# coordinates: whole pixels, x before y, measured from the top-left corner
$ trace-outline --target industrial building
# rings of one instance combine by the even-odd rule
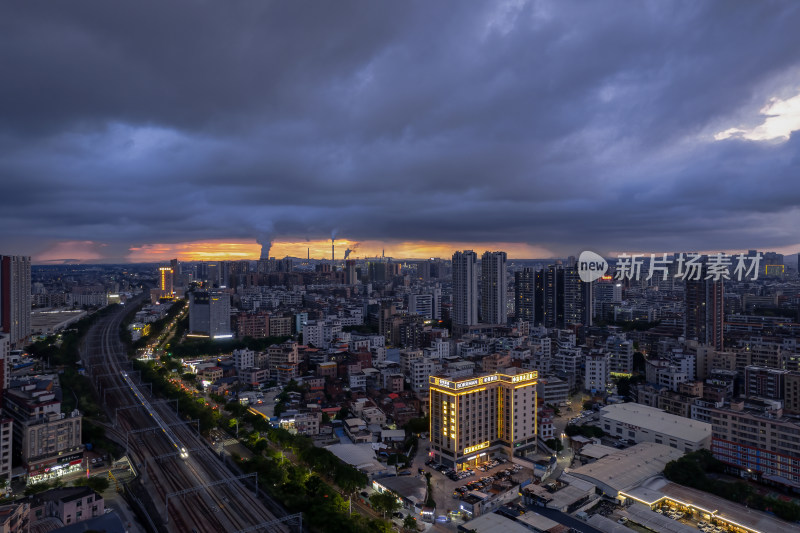
[[[679,449],[683,452],[689,452],[701,449],[710,449],[711,445],[712,428],[711,424],[670,414],[656,408],[634,403],[623,403],[606,406],[599,412],[599,425],[607,434],[639,443],[649,442],[668,446]]]

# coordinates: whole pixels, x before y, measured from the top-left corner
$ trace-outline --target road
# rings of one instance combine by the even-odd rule
[[[188,426],[167,405],[155,403],[156,398],[149,398],[153,409],[172,430],[183,446],[189,450],[189,459],[181,460],[162,431],[154,426],[152,417],[141,407],[127,408],[118,412],[116,428],[119,434],[127,434],[130,455],[138,468],[153,505],[150,509],[151,518],[160,531],[197,532],[238,531],[242,530],[288,532],[288,527],[283,523],[257,528],[258,524],[265,524],[287,514],[279,504],[262,497],[256,498],[252,490],[236,479],[211,450],[207,442]],[[115,408],[136,406],[134,395],[121,379],[122,370],[128,371],[133,379],[138,380],[138,374],[133,373],[124,348],[119,339],[119,325],[134,301],[97,321],[86,335],[82,356],[99,391],[110,419],[115,420]],[[194,488],[199,489],[180,496],[172,496],[165,505],[165,500],[169,494]],[[140,391],[147,396],[148,387],[140,386]],[[221,482],[210,489],[201,486]],[[139,431],[151,427],[153,431]]]

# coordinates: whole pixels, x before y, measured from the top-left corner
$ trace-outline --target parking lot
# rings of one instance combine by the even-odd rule
[[[533,475],[532,470],[514,465],[509,460],[498,461],[491,466],[482,470],[474,468],[471,475],[467,474],[460,478],[452,479],[440,470],[436,470],[436,464],[423,464],[428,459],[424,454],[419,454],[412,467],[415,475],[424,475],[419,473],[420,467],[425,472],[431,472],[431,485],[434,499],[437,505],[436,516],[453,516],[449,513],[458,512],[459,504],[458,489],[472,484],[476,491],[486,490],[491,485],[490,478],[500,475],[499,479],[512,478],[518,482],[530,479]],[[446,526],[455,530],[458,524],[464,523],[461,518],[456,518],[448,523],[440,523],[436,526]],[[510,469],[509,475],[501,472]]]

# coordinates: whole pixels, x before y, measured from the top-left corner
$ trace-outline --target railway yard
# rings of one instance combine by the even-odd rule
[[[139,382],[139,373],[133,370],[119,336],[119,328],[127,309],[121,306],[115,312],[103,317],[92,326],[84,340],[82,357],[89,376],[96,385],[98,394],[118,436],[124,435],[128,448],[127,452],[138,473],[137,479],[127,487],[141,503],[147,526],[158,531],[197,533],[260,531],[288,533],[302,527],[298,517],[287,516],[286,511],[262,492],[258,494],[256,475],[236,476],[223,462],[199,433],[197,425],[178,416],[172,404],[149,397],[148,386]]]

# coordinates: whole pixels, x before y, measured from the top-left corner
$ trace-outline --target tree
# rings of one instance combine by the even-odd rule
[[[626,377],[620,377],[617,381],[616,386],[617,384],[617,391],[619,395],[627,399],[631,393],[631,380]]]
[[[559,439],[550,439],[545,441],[545,444],[550,448],[556,452],[559,452],[563,450],[563,446]]]
[[[431,484],[431,477],[432,477],[430,472],[426,472],[425,475],[427,488],[426,495],[427,493],[425,505],[432,508],[436,507],[435,501],[433,497],[433,492]]]
[[[417,531],[417,522],[416,518],[409,514],[404,518],[403,525],[403,529],[409,531]]]
[[[50,483],[45,481],[43,482],[35,483],[27,486],[24,490],[24,495],[28,496],[32,495],[49,490],[54,486]]]
[[[644,372],[646,371],[646,360],[644,354],[636,350],[633,357],[633,371]]]
[[[408,433],[415,434],[423,433],[428,431],[430,427],[430,419],[426,416],[427,417],[417,418],[412,419],[403,427]]]
[[[392,514],[401,507],[396,496],[392,493],[387,491],[388,492],[374,493],[370,496],[370,505],[377,511],[383,513],[384,518],[386,517],[386,513]]]
[[[108,489],[109,485],[109,481],[106,477],[102,476],[95,476],[87,478],[80,478],[73,482],[73,486],[86,486],[98,493],[101,493]]]

